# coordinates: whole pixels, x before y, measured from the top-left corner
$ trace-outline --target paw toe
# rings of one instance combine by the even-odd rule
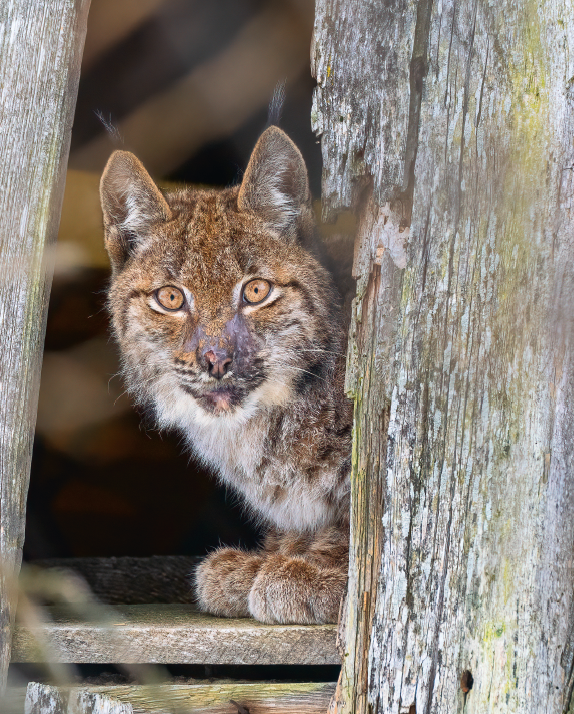
[[[201,562],[195,573],[195,581],[196,593],[200,609],[215,615],[227,617],[249,617],[248,595],[258,571],[263,561],[262,557],[252,553],[248,553],[230,548],[222,548],[213,553]]]
[[[249,593],[248,605],[251,615],[260,621],[270,624],[320,624],[336,622],[346,582],[346,572],[333,568],[321,568],[300,558],[288,558],[277,556],[268,560],[260,570]]]

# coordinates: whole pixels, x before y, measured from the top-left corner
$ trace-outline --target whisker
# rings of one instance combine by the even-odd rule
[[[326,382],[328,381],[324,378],[310,371],[300,368],[295,367],[291,367],[291,369],[293,369],[299,372],[310,375],[311,376],[322,381]]]
[[[345,354],[345,352],[341,351],[328,350],[320,348],[301,348],[297,351],[298,353],[305,352],[312,352],[330,354],[334,355],[341,356]]]
[[[308,370],[286,363],[277,362],[273,363],[269,363],[273,366],[278,367],[282,367],[286,370],[294,372],[298,372],[310,375],[322,381],[327,382],[328,380]]]
[[[118,400],[127,393],[131,391],[140,391],[144,386],[157,379],[157,374],[146,379],[133,384],[128,385],[128,387],[116,398],[114,402],[114,407]],[[130,377],[129,372],[126,376]]]
[[[119,371],[110,376],[110,377],[107,384],[108,393],[109,395],[110,389],[110,384],[113,379],[119,377],[121,377],[122,373],[123,372]]]

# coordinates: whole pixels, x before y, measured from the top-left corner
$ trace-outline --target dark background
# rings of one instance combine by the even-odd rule
[[[287,97],[281,125],[300,147],[308,164],[314,196],[318,196],[320,184],[320,150],[309,124],[313,83],[308,66],[314,7],[312,0],[121,0],[92,0],[73,134],[67,184],[48,321],[37,428],[28,501],[25,558],[178,554],[201,555],[220,543],[252,546],[258,538],[257,528],[245,520],[231,493],[226,495],[190,457],[177,435],[161,433],[143,423],[123,391],[115,345],[111,342],[104,302],[109,272],[103,246],[97,191],[99,176],[112,149],[119,147],[134,151],[161,184],[187,182],[226,186],[238,181],[267,119],[267,106],[276,83],[285,80]],[[96,113],[115,126],[120,138],[109,136]]]

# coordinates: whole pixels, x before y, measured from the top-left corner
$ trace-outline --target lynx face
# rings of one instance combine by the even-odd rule
[[[298,150],[281,131],[272,126],[259,141],[240,187],[218,191],[183,190],[163,196],[133,154],[117,151],[108,162],[101,186],[107,246],[114,270],[109,300],[115,333],[120,342],[129,389],[142,401],[152,401],[161,423],[174,425],[190,419],[202,425],[229,420],[243,422],[267,407],[285,404],[312,379],[323,379],[332,368],[331,357],[339,335],[334,314],[336,302],[326,272],[307,248],[313,231],[306,171]]]

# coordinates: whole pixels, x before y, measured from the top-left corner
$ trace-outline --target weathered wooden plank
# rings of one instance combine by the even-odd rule
[[[235,714],[246,711],[252,714],[324,714],[336,685],[329,683],[234,683],[230,682],[196,685],[179,685],[99,686],[64,688],[59,689],[31,682],[27,691],[26,714],[169,714],[181,712],[203,714]]]
[[[411,3],[398,14],[394,5],[378,6],[379,20],[369,2],[320,0],[315,52],[339,72],[320,84],[317,130],[324,131],[325,174],[331,207],[356,207],[361,225],[356,255],[358,291],[350,349],[348,389],[356,398],[352,546],[343,676],[333,708],[336,712],[513,712],[568,711],[574,686],[573,625],[574,473],[573,411],[574,261],[574,101],[574,12],[563,0],[520,4],[474,0]],[[361,164],[361,146],[353,137],[384,131],[397,132],[393,157],[375,154]],[[363,70],[373,67],[382,43],[388,43],[401,67],[384,66],[360,82]],[[353,87],[351,117],[337,130],[339,101]],[[411,144],[400,145],[407,98]],[[373,96],[381,98],[379,129],[373,121]],[[362,37],[350,54],[344,40],[352,32]],[[380,546],[382,550],[376,595],[372,575]],[[463,692],[461,674],[472,672],[473,688]],[[402,255],[395,241],[403,225],[405,242]],[[409,65],[410,82],[398,88],[397,77],[405,77]],[[367,127],[345,133],[344,128],[365,122]],[[383,151],[384,138],[367,141]]]
[[[36,567],[36,579],[41,582],[43,571],[50,573],[59,571],[72,572],[82,577],[86,582],[93,595],[102,603],[113,605],[164,604],[193,604],[195,596],[191,582],[194,568],[202,558],[194,556],[161,556],[139,557],[123,556],[113,557],[59,558],[38,560],[28,564]]]
[[[406,188],[409,178],[409,162],[405,160],[409,138],[409,77],[416,19],[416,4],[410,0],[399,0],[388,6],[370,2],[350,2],[346,0],[320,0],[317,4],[311,54],[311,69],[317,81],[312,110],[312,123],[314,131],[323,137],[321,142],[324,167],[322,190],[323,216],[331,220],[339,209],[356,209],[365,184],[371,181],[376,203],[381,206],[391,199],[397,187]]]
[[[0,694],[0,712],[3,714],[23,714],[25,709],[26,692],[27,692],[26,686],[12,686],[8,685],[3,694]]]
[[[420,81],[426,50],[424,34],[427,4],[403,0],[390,6],[332,0],[317,2],[311,66],[317,80],[312,119],[316,133],[320,134],[324,164],[322,201],[324,217],[332,220],[339,211],[351,208],[358,217],[353,274],[357,281],[357,294],[353,306],[347,364],[346,391],[355,401],[351,518],[350,577],[346,604],[340,625],[340,641],[344,656],[339,684],[332,705],[333,711],[366,711],[369,678],[367,655],[371,641],[383,541],[382,512],[390,403],[392,392],[392,370],[398,311],[412,209],[413,167],[416,156],[420,95]]]
[[[573,114],[567,84],[574,68],[567,51],[574,38],[574,15],[559,3],[531,3],[526,6],[448,3],[434,8],[430,28],[429,67],[422,106],[412,232],[419,239],[411,243],[400,309],[395,383],[389,428],[388,489],[383,518],[387,533],[374,630],[376,635],[369,667],[373,683],[369,694],[382,710],[416,702],[418,709],[476,711],[560,711],[569,701],[561,659],[572,602],[572,440],[564,437],[574,426],[568,410],[572,389],[572,275],[563,269],[574,258],[571,179]],[[467,695],[460,688],[462,671],[471,670],[475,684]]]
[[[51,280],[51,262],[44,249],[55,241],[64,185],[66,164],[89,4],[89,0],[7,0],[0,5],[0,525],[0,692],[4,686],[9,659],[14,607],[10,600],[15,590],[8,585],[20,568],[32,441],[33,436],[47,304]]]
[[[42,649],[35,643],[45,637],[58,661],[66,663],[178,663],[217,664],[340,664],[340,659],[335,646],[336,633],[333,625],[306,626],[290,625],[265,625],[250,619],[225,619],[203,615],[189,605],[138,605],[121,607],[111,614],[105,626],[101,624],[75,621],[55,608],[45,608],[52,621],[46,627],[31,629],[20,626],[15,631],[12,658],[14,662],[33,662],[42,660]]]
[[[26,690],[25,707],[25,714],[33,714],[37,713],[48,714],[66,714],[67,706],[67,697],[56,687],[34,682],[30,682]]]

